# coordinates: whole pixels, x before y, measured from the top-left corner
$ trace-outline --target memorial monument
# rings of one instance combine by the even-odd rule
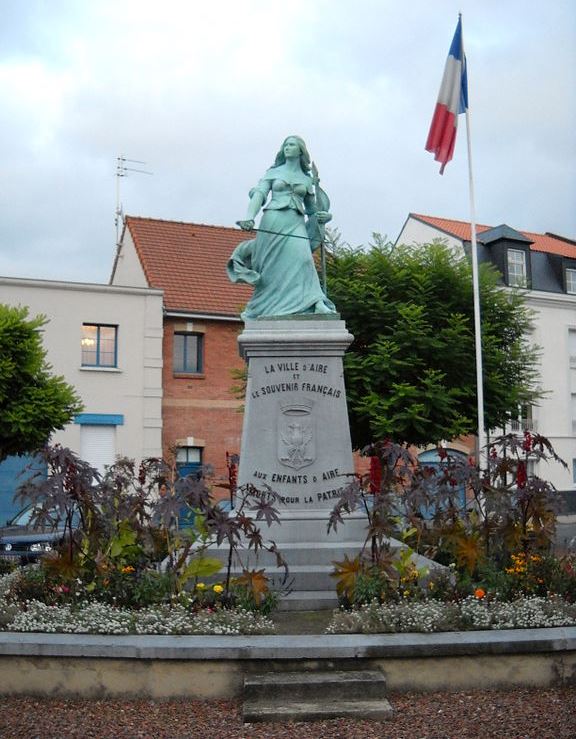
[[[256,237],[238,244],[227,265],[229,280],[254,285],[254,292],[242,315],[246,325],[239,339],[240,352],[248,366],[245,411],[237,485],[251,484],[259,489],[270,488],[281,496],[280,513],[282,525],[269,532],[287,559],[295,584],[294,607],[318,606],[323,599],[328,607],[335,602],[334,586],[329,577],[332,561],[359,549],[364,541],[366,520],[358,514],[337,533],[327,534],[328,513],[354,472],[343,372],[342,356],[353,339],[320,282],[312,254],[323,245],[325,224],[331,219],[329,199],[319,185],[318,175],[302,138],[290,135],[283,143],[273,164],[251,191],[246,219],[237,222],[244,231],[256,231]],[[264,211],[257,229],[254,222],[260,210]]]

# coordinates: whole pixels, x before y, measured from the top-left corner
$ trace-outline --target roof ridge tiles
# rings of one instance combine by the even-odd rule
[[[158,218],[142,216],[135,216],[126,214],[125,217],[125,221],[132,220],[145,221],[166,224],[171,224],[206,228],[210,229],[231,231],[241,233],[241,231],[238,227],[230,226],[226,226],[214,224],[200,223],[189,221],[185,221],[179,220]]]
[[[570,258],[574,257],[573,251],[576,243],[570,239],[547,232],[543,233],[528,231],[520,229],[514,229],[527,238],[532,240],[531,250],[544,253],[559,254]],[[457,227],[466,226],[470,227],[470,221],[437,216],[433,216],[411,212],[409,216],[434,227],[458,239],[467,240],[458,232]],[[476,223],[478,233],[485,230],[489,230],[497,227]],[[449,228],[452,223],[454,228]]]
[[[470,226],[471,224],[470,220],[465,220],[450,218],[443,217],[416,213],[412,212],[410,215],[416,218],[428,220],[438,221],[442,221],[448,223],[452,223]],[[481,228],[488,229],[493,228],[493,226],[485,224],[476,223],[476,228]]]

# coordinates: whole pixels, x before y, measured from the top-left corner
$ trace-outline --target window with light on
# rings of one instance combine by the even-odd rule
[[[95,367],[117,367],[117,326],[100,324],[83,324],[82,328],[81,351],[81,362],[82,366]]]

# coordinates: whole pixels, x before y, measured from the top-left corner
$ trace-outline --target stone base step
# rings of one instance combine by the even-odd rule
[[[308,541],[304,542],[285,543],[277,547],[290,566],[305,565],[311,563],[318,565],[323,564],[329,565],[334,561],[342,561],[346,555],[350,560],[357,556],[362,550],[364,545],[364,541],[350,542],[329,542]],[[246,568],[257,567],[268,567],[276,564],[276,556],[260,549],[256,555],[252,550],[244,548],[238,550],[238,554]],[[219,547],[211,547],[207,552],[207,556],[214,557],[226,562],[228,557],[228,548],[223,545]],[[369,544],[365,551],[367,557],[369,555],[370,549]]]
[[[343,701],[362,700],[378,700],[385,697],[386,681],[384,674],[377,670],[331,670],[333,671],[287,672],[264,673],[246,676],[244,682],[244,698],[245,702],[260,701],[274,702],[281,699],[291,702]]]
[[[361,720],[384,720],[390,718],[393,713],[393,709],[387,698],[378,700],[358,701],[327,701],[293,702],[287,703],[278,701],[270,702],[249,702],[244,704],[243,719],[245,724],[261,722],[282,722],[297,721],[304,722],[346,718]]]
[[[332,610],[338,607],[338,601],[335,590],[326,591],[322,590],[313,591],[293,591],[279,599],[278,611],[307,611]]]
[[[280,511],[280,523],[269,526],[263,521],[259,521],[258,525],[264,539],[270,539],[276,542],[281,551],[282,545],[309,541],[332,543],[337,545],[343,542],[362,542],[366,539],[368,523],[367,516],[359,512],[346,516],[344,524],[339,524],[336,531],[332,529],[328,532],[329,511]]]
[[[314,671],[308,672],[265,673],[245,677],[243,715],[244,723],[270,722],[308,721],[344,718],[383,720],[391,716],[393,708],[384,696],[386,687],[385,677],[381,672],[372,670],[360,670],[340,671],[333,670],[329,672]]]

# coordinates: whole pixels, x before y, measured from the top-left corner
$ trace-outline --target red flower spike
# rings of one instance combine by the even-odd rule
[[[370,471],[369,475],[370,483],[370,491],[373,495],[380,491],[382,478],[382,468],[380,459],[376,456],[372,456],[370,459]]]
[[[521,460],[518,464],[516,478],[516,482],[519,489],[523,489],[525,487],[527,480],[526,464]]]

